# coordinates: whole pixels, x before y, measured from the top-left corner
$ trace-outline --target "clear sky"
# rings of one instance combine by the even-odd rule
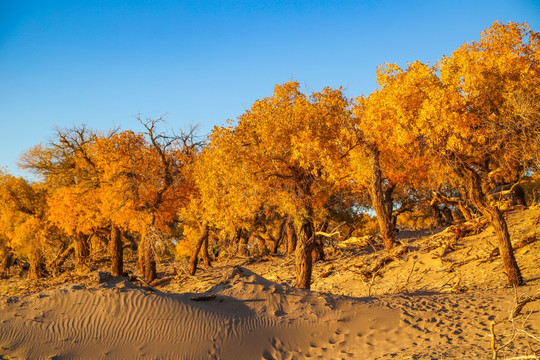
[[[308,91],[317,91],[326,86],[345,87],[347,96],[352,97],[369,93],[376,88],[375,71],[379,64],[394,62],[401,66],[415,60],[433,63],[444,54],[448,55],[464,42],[479,39],[480,32],[496,20],[526,22],[536,31],[540,31],[540,1],[474,1],[359,1],[285,1],[209,1],[166,1],[46,0],[40,1],[0,0],[0,166],[17,175],[27,175],[17,169],[15,162],[24,150],[51,137],[55,128],[84,123],[95,129],[109,129],[116,126],[126,129],[141,130],[134,118],[139,112],[142,117],[158,117],[164,114],[171,128],[183,128],[199,123],[201,135],[208,133],[214,125],[223,125],[227,119],[238,117],[257,99],[271,95],[275,84],[293,79],[301,82]]]

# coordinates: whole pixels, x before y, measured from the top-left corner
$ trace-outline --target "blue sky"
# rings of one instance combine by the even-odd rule
[[[401,66],[415,60],[433,63],[444,54],[448,55],[464,42],[478,39],[481,31],[496,20],[526,22],[536,31],[540,31],[540,2],[536,1],[292,1],[53,1],[0,0],[0,166],[17,175],[27,175],[16,168],[16,160],[24,150],[51,137],[55,128],[84,123],[95,129],[109,129],[116,126],[126,129],[141,130],[134,116],[155,118],[164,114],[171,128],[185,128],[192,124],[199,124],[201,134],[207,134],[212,128],[240,115],[257,99],[271,95],[274,85],[293,79],[301,82],[308,91],[317,91],[325,86],[344,87],[349,98],[369,93],[376,87],[375,72],[379,64],[394,62]]]

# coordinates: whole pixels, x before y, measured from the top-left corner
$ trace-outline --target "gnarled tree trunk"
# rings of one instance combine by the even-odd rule
[[[2,254],[2,258],[0,262],[0,276],[4,276],[8,274],[10,268],[13,263],[13,253],[9,247],[7,247],[3,249]]]
[[[208,249],[209,247],[209,236],[207,236],[204,241],[202,248],[202,254],[203,262],[206,267],[212,267],[211,260]]]
[[[450,225],[454,223],[454,219],[451,209],[444,205],[441,211],[445,222]]]
[[[150,283],[157,278],[157,274],[155,256],[154,246],[155,240],[155,230],[151,230],[151,231],[147,233],[142,235],[141,240],[139,247],[139,256],[138,261],[139,269],[144,279],[148,283]]]
[[[296,249],[297,243],[297,235],[296,230],[294,226],[294,223],[291,216],[289,215],[287,219],[286,231],[287,241],[287,253],[290,254],[294,254]]]
[[[282,222],[280,228],[277,238],[273,239],[274,241],[273,240],[272,254],[277,254],[278,252],[279,247],[283,240],[286,236],[286,229],[288,220],[286,217]]]
[[[391,249],[395,244],[395,237],[391,209],[389,212],[388,209],[389,199],[385,199],[385,198],[382,186],[382,172],[380,167],[379,150],[373,146],[367,147],[369,163],[371,168],[370,195],[373,209],[375,212],[383,241],[385,245],[386,249]]]
[[[261,235],[257,236],[257,245],[259,252],[259,254],[264,256],[269,254],[269,251],[265,240]]]
[[[237,254],[241,256],[247,256],[248,254],[248,247],[247,247],[250,235],[252,235],[247,231],[242,229],[240,230],[239,230]]]
[[[319,235],[315,235],[315,237],[312,252],[312,262],[314,263],[318,261],[325,261],[324,246],[324,242],[323,237]],[[320,231],[323,232],[327,232],[329,224],[327,220],[322,225]]]
[[[114,276],[123,276],[123,256],[122,235],[122,231],[118,227],[112,226],[109,238],[109,249],[111,260],[111,274]]]
[[[204,243],[208,240],[209,232],[209,227],[210,226],[206,225],[199,239],[198,240],[190,258],[190,273],[191,275],[195,275],[197,267],[198,259],[198,255]]]
[[[34,249],[29,257],[29,266],[28,279],[37,279],[43,277],[45,274],[45,262],[42,251],[39,249]]]
[[[297,244],[295,253],[296,271],[296,287],[307,289],[310,289],[312,269],[312,252],[314,240],[314,228],[312,220],[308,219],[304,219],[301,230],[300,238]]]
[[[75,265],[76,269],[82,268],[87,262],[90,255],[90,249],[89,236],[80,232],[76,234],[75,241]]]
[[[516,260],[514,254],[506,221],[498,207],[488,203],[487,198],[483,190],[480,176],[474,170],[467,167],[465,169],[469,179],[469,195],[475,206],[484,214],[488,217],[494,229],[497,236],[499,249],[504,268],[511,286],[520,286],[524,284],[522,276]]]
[[[430,205],[435,206],[437,205],[437,202],[447,206],[457,207],[463,216],[464,219],[468,221],[473,219],[473,215],[472,211],[470,207],[465,200],[458,198],[449,198],[445,196],[438,192],[434,191],[433,194],[433,198],[430,203]]]
[[[437,228],[442,227],[445,225],[444,219],[440,209],[438,205],[434,203],[430,203],[431,214],[433,219],[433,227]]]

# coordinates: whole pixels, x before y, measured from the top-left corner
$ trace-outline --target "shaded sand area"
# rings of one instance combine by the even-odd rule
[[[456,238],[454,228],[440,229],[430,232],[401,232],[400,240],[406,251],[372,272],[373,266],[390,255],[384,250],[355,241],[344,247],[328,244],[326,261],[314,264],[312,292],[294,288],[294,257],[283,255],[217,259],[212,268],[201,268],[195,277],[184,272],[185,263],[159,264],[160,277],[164,279],[152,289],[140,286],[133,276],[114,278],[106,274],[106,259],[84,272],[67,271],[43,281],[27,281],[24,271],[0,282],[0,359],[135,359],[492,359],[492,321],[498,349],[508,343],[498,354],[499,359],[534,359],[540,356],[540,300],[528,302],[512,321],[508,317],[516,307],[516,301],[540,293],[540,209],[507,212],[513,243],[526,243],[515,251],[527,285],[516,289],[508,288],[499,257],[492,254],[496,241],[492,227],[484,226],[463,237]],[[136,274],[134,259],[125,263],[129,272]]]
[[[506,319],[513,302],[513,290],[456,294],[431,294],[427,293],[401,294],[377,298],[355,298],[310,292],[271,282],[242,267],[236,267],[222,282],[205,294],[169,294],[137,288],[122,278],[110,278],[101,288],[88,290],[74,284],[36,294],[17,297],[4,297],[0,306],[0,350],[6,358],[126,358],[233,359],[361,359],[394,358],[403,359],[490,358],[489,321],[497,318]],[[535,310],[528,318],[525,328],[532,333],[540,331],[539,305],[531,302],[527,311]],[[525,344],[517,342],[514,351],[524,351]]]

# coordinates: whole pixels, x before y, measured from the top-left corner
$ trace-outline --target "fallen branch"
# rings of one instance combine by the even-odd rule
[[[133,275],[129,277],[131,281],[135,280],[139,281],[142,285],[141,287],[142,287],[154,292],[159,292],[159,290],[154,287],[140,277],[135,275]]]
[[[74,253],[75,249],[74,243],[70,244],[66,250],[61,253],[54,259],[52,263],[55,268],[57,269],[61,267],[65,261],[70,255]]]
[[[376,263],[367,270],[363,271],[362,274],[366,279],[371,278],[374,273],[378,273],[380,269],[388,263],[393,261],[397,261],[399,257],[407,252],[408,248],[404,246],[396,250],[392,254],[386,255],[378,259]]]
[[[330,238],[336,235],[340,235],[340,233],[341,232],[337,231],[331,233],[321,232],[323,231],[318,231],[314,234],[321,236],[325,236],[324,237]]]
[[[366,238],[366,242],[370,245],[374,252],[377,252],[377,250],[375,246],[374,245],[371,240],[373,239],[373,235],[372,237]]]
[[[497,346],[497,338],[495,332],[495,327],[496,323],[493,321],[491,321],[490,326],[491,341],[492,355],[492,360],[497,360],[499,351],[509,346],[516,339],[517,333],[514,333],[511,338],[507,342],[502,345],[498,347]]]
[[[157,286],[162,284],[168,281],[172,280],[176,278],[176,276],[168,276],[160,279],[156,279],[150,284],[153,286]]]
[[[519,315],[522,310],[525,306],[527,304],[534,301],[540,300],[540,290],[539,292],[534,295],[533,295],[519,299],[517,295],[517,292],[516,294],[515,301],[516,299],[516,304],[510,316],[510,320],[512,320],[517,316]]]
[[[406,279],[405,283],[398,289],[398,292],[400,292],[406,289],[406,288],[413,273],[415,269],[416,264],[418,260],[418,257],[415,257],[410,271],[407,278]]]
[[[453,251],[455,251],[455,249],[453,245],[456,239],[452,238],[449,238],[446,243],[440,255],[438,255],[442,258],[450,249]]]
[[[534,235],[530,235],[519,240],[513,244],[512,245],[513,250],[516,250],[524,247],[533,242],[537,240],[536,236]],[[490,253],[489,258],[491,258],[499,255],[500,251],[498,247],[495,247]]]

